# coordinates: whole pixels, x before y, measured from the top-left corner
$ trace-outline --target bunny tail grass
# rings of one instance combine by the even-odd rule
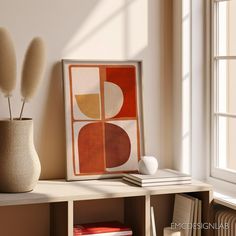
[[[36,36],[31,42],[26,52],[23,67],[22,73],[21,88],[21,94],[23,99],[27,102],[32,99],[33,95],[34,96],[39,85],[39,83],[42,78],[43,77],[45,68],[46,52],[44,41],[40,38]]]
[[[7,29],[0,27],[0,89],[4,94],[7,97],[12,94],[13,89],[14,90],[16,83],[16,57],[13,40],[12,39],[10,34]]]
[[[10,96],[8,96],[8,104],[10,117],[10,120],[13,120],[11,107]]]
[[[31,42],[26,52],[24,60],[22,72],[21,87],[21,93],[23,102],[19,118],[21,121],[25,103],[30,101],[29,100],[34,96],[39,85],[39,83],[42,78],[44,74],[46,58],[46,51],[44,41],[39,37],[35,37]]]
[[[19,120],[22,120],[23,110],[24,110],[25,102],[26,102],[24,98],[22,105],[20,115]]]

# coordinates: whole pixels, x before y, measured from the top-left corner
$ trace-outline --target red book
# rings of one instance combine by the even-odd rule
[[[104,236],[132,236],[132,231],[130,227],[128,227],[121,223],[116,221],[112,221],[114,222],[106,222],[92,223],[84,224],[74,225],[74,236]]]

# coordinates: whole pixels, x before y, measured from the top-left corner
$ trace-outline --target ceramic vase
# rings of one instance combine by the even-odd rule
[[[16,193],[21,192],[27,192],[33,190],[39,178],[41,170],[41,165],[37,153],[35,149],[33,138],[33,123],[32,119],[23,119],[21,120],[0,120],[0,192]]]
[[[139,172],[142,174],[147,175],[151,175],[155,174],[158,168],[158,162],[156,158],[152,156],[143,156],[139,162]]]

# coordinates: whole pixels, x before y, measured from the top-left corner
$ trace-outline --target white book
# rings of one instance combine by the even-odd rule
[[[163,232],[163,236],[184,236],[184,235],[182,231],[177,229],[173,229],[170,227],[165,227]]]
[[[198,211],[199,199],[191,196],[189,195],[184,195],[187,197],[193,200],[194,202],[194,209],[192,227],[192,234],[193,236],[197,236],[197,231],[198,215]]]
[[[198,213],[197,222],[200,226],[202,220],[202,216],[201,218],[202,212],[202,202],[200,199],[198,202]],[[197,228],[197,236],[201,236],[201,228],[199,228],[201,227]]]
[[[192,200],[194,200],[195,201],[194,208],[193,224],[192,233],[193,236],[197,236],[197,228],[196,228],[198,221],[198,204],[199,206],[198,201],[200,201],[196,198]]]
[[[176,194],[175,197],[174,207],[173,218],[173,223],[175,223],[181,228],[179,229],[183,229],[184,235],[185,236],[192,236],[192,230],[191,226],[193,222],[194,216],[194,214],[195,200],[192,199],[188,196],[184,194]]]
[[[151,213],[150,211],[151,215],[151,236],[156,236],[156,227],[155,218],[154,211],[154,207],[151,207]]]
[[[191,184],[191,180],[176,181],[160,182],[145,183],[141,183],[132,179],[125,177],[123,177],[123,181],[124,180],[137,185],[141,187],[148,187],[163,186],[172,185],[187,184]]]
[[[133,174],[124,174],[123,176],[127,178],[132,179],[138,182],[142,183],[163,182],[172,181],[191,180],[191,176],[187,174],[182,173],[174,170],[168,169],[158,169],[156,173],[157,174],[151,175]]]

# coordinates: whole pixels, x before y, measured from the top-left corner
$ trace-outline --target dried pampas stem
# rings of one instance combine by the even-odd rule
[[[8,95],[8,106],[9,108],[10,120],[13,120],[12,114],[11,107],[10,97]]]
[[[21,120],[22,118],[24,108],[25,102],[25,101],[24,99],[22,105],[19,119]]]
[[[16,83],[16,56],[13,42],[11,36],[8,31],[4,28],[0,28],[0,88],[8,100],[9,111],[10,115],[10,119],[12,120],[12,113],[10,99],[11,94],[15,87]]]
[[[45,64],[46,52],[44,43],[42,39],[38,37],[35,37],[31,42],[28,48],[25,56],[23,68],[22,72],[21,89],[22,100],[23,102],[20,114],[20,118],[18,119],[22,119],[23,112],[25,103],[29,101],[34,95],[36,91],[40,81],[43,76],[44,72]]]

